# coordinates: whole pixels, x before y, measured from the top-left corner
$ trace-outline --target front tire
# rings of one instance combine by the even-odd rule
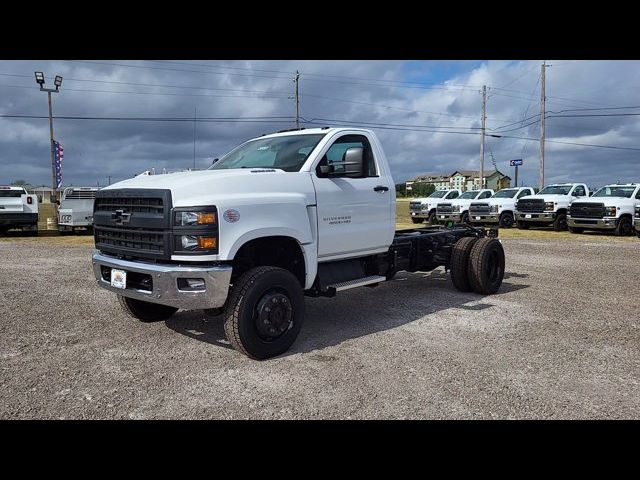
[[[504,212],[506,213],[502,213],[499,219],[499,227],[504,228],[509,228],[513,227],[514,222],[514,218],[513,214],[509,212]]]
[[[568,227],[567,219],[567,215],[564,213],[559,213],[553,223],[553,230],[556,231],[566,231]]]
[[[234,283],[224,314],[224,328],[227,339],[235,349],[254,359],[262,360],[276,356],[288,350],[297,337],[304,319],[304,294],[298,279],[290,272],[279,267],[263,266],[251,269],[241,275]]]
[[[141,321],[147,323],[165,320],[171,317],[178,309],[174,307],[167,306],[139,300],[130,298],[120,295],[118,295],[119,302],[122,308],[128,315]]]
[[[474,292],[487,295],[496,293],[499,289],[503,281],[505,266],[505,259],[504,250],[501,243],[496,238],[479,238],[473,246],[470,253],[469,264],[469,276],[470,284]]]
[[[616,236],[628,236],[633,234],[633,225],[631,221],[628,217],[621,217],[617,224],[614,232]]]
[[[517,221],[517,225],[518,229],[527,230],[531,227],[530,226],[527,222],[520,221]]]

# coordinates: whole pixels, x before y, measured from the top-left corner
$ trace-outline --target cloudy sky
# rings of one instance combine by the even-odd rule
[[[189,168],[194,164],[194,115],[201,120],[195,123],[195,165],[201,169],[245,139],[293,126],[294,104],[294,71],[300,70],[300,114],[303,125],[355,125],[372,127],[382,140],[396,183],[423,173],[450,173],[457,169],[479,169],[481,87],[487,85],[487,135],[486,148],[485,169],[492,169],[493,160],[500,170],[514,177],[508,159],[524,158],[518,181],[537,186],[539,161],[540,61],[174,61],[90,60],[86,61],[0,61],[0,185],[22,178],[33,184],[51,184],[48,122],[47,118],[6,118],[10,116],[48,116],[46,94],[38,90],[33,71],[44,71],[50,87],[56,74],[64,77],[60,93],[53,94],[54,116],[79,118],[54,120],[55,137],[65,147],[64,185],[103,185],[152,168]],[[640,61],[547,60],[547,98],[545,182],[582,181],[594,186],[617,181],[640,181]],[[574,144],[585,144],[615,147],[603,148]]]

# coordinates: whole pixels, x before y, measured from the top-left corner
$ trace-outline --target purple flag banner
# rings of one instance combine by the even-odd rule
[[[63,179],[62,172],[62,164],[64,156],[64,151],[63,147],[59,142],[54,140],[53,142],[54,146],[54,151],[55,171],[57,187],[55,188],[60,188]]]

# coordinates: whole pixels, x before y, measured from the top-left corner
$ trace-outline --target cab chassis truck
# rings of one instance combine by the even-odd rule
[[[98,191],[94,208],[94,235],[97,250],[93,254],[93,270],[99,285],[117,294],[124,311],[143,322],[166,320],[179,309],[200,309],[213,316],[221,316],[228,341],[236,349],[254,359],[266,359],[286,352],[296,339],[304,320],[304,296],[331,298],[346,290],[362,286],[373,287],[393,278],[398,271],[430,271],[441,266],[451,273],[452,284],[460,291],[488,295],[498,292],[504,276],[505,256],[496,231],[464,225],[395,231],[395,193],[386,158],[375,134],[369,130],[348,128],[324,128],[280,132],[250,140],[233,150],[205,171],[133,178]]]

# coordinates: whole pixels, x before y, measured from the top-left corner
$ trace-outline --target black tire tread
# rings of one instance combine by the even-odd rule
[[[472,247],[469,260],[469,276],[470,284],[474,292],[480,294],[491,294],[496,292],[485,282],[485,278],[481,275],[478,275],[483,269],[486,254],[489,250],[489,245],[495,242],[502,247],[498,240],[491,238],[480,238]]]
[[[452,283],[453,283],[456,289],[462,292],[470,292],[472,289],[469,278],[469,256],[474,243],[477,241],[477,237],[463,237],[454,244],[452,249],[450,266]]]

